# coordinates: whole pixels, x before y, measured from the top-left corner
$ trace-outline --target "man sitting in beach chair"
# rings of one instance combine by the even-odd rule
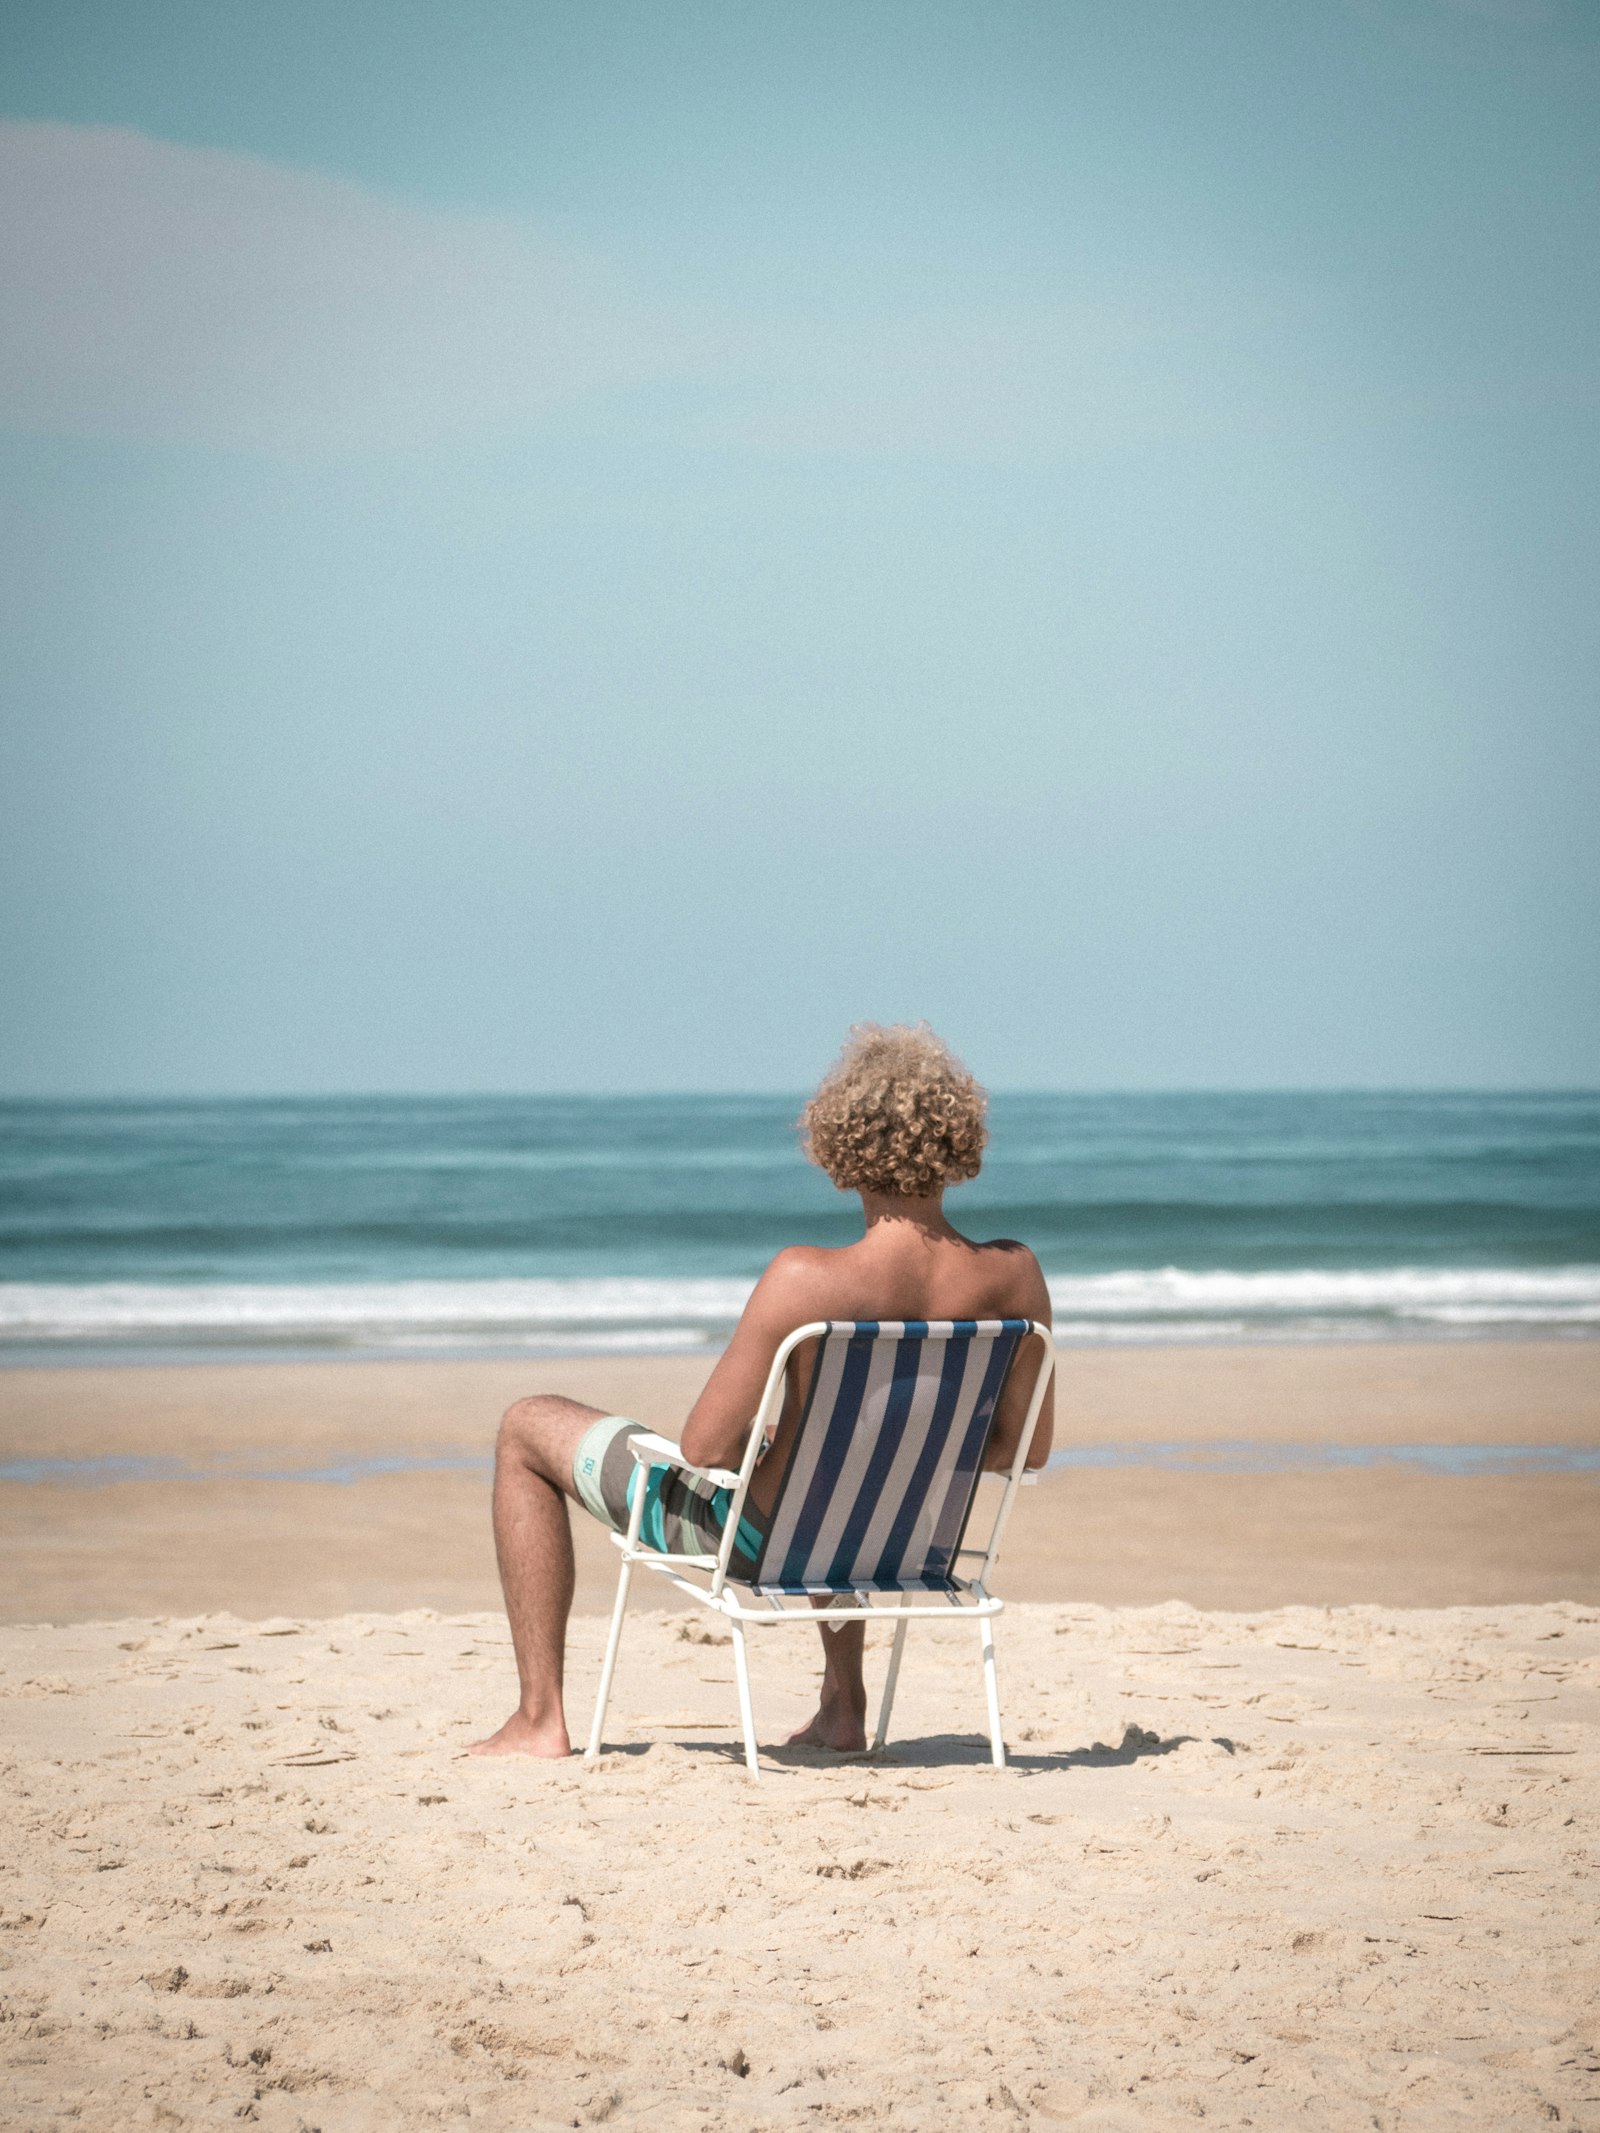
[[[790,1247],[768,1265],[681,1433],[682,1457],[700,1469],[738,1467],[773,1364],[787,1336],[818,1321],[1030,1321],[1048,1327],[1051,1310],[1044,1278],[1032,1251],[1010,1239],[978,1244],[955,1231],[942,1210],[944,1189],[978,1174],[986,1136],[984,1091],[925,1025],[916,1027],[859,1027],[801,1116],[805,1152],[840,1189],[860,1193],[865,1234],[843,1248]],[[571,1753],[562,1695],[565,1632],[574,1586],[574,1559],[565,1497],[573,1498],[618,1533],[627,1534],[637,1491],[647,1491],[639,1532],[653,1551],[705,1558],[721,1549],[731,1490],[700,1477],[634,1458],[630,1440],[647,1435],[642,1425],[556,1394],[518,1400],[505,1414],[498,1439],[493,1504],[495,1541],[521,1687],[518,1710],[473,1753],[559,1757]],[[819,1710],[792,1740],[845,1753],[866,1746],[862,1620],[822,1629],[824,1670]],[[793,1351],[777,1427],[751,1478],[735,1547],[749,1560],[758,1552],[800,1424],[819,1340]],[[990,1471],[1012,1471],[1032,1412],[1044,1341],[1024,1341],[1004,1382],[981,1462]],[[1052,1442],[1051,1393],[1046,1389],[1027,1447],[1027,1467],[1044,1465]]]

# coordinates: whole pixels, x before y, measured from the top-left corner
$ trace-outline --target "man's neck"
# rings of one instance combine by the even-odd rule
[[[878,1193],[863,1189],[860,1194],[866,1231],[869,1235],[884,1225],[904,1225],[921,1232],[930,1239],[950,1237],[955,1234],[943,1211],[943,1192],[924,1197],[903,1196]]]

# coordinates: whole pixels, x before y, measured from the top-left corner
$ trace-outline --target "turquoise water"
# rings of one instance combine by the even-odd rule
[[[853,1232],[852,1205],[800,1159],[791,1125],[799,1098],[346,1099],[191,1103],[0,1104],[0,1357],[13,1360],[232,1353],[464,1353],[697,1348],[724,1338],[756,1273],[785,1242],[843,1243]],[[1600,1097],[1593,1093],[998,1096],[983,1176],[951,1197],[951,1214],[973,1233],[1020,1235],[1040,1253],[1067,1340],[1600,1332]]]

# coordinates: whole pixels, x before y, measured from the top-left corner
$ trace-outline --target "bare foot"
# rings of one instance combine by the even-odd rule
[[[846,1706],[825,1703],[809,1723],[788,1737],[787,1744],[824,1748],[839,1753],[858,1753],[864,1751],[867,1744],[863,1712],[857,1712]]]
[[[564,1720],[560,1716],[535,1722],[519,1710],[492,1736],[472,1744],[465,1752],[475,1756],[525,1756],[551,1759],[567,1757],[573,1752]]]

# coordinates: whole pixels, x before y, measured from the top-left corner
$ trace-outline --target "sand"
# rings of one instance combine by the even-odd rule
[[[514,1675],[495,1591],[483,1472],[457,1466],[338,1482],[279,1478],[383,1454],[481,1461],[499,1409],[519,1391],[557,1387],[674,1426],[705,1362],[439,1363],[19,1371],[0,1374],[0,1457],[160,1455],[191,1461],[199,1480],[0,1486],[0,2125],[21,2130],[256,2125],[289,2133],[574,2126],[1037,2127],[1600,2128],[1600,1480],[1579,1474],[1441,1478],[1386,1463],[1351,1472],[1208,1474],[1139,1466],[1067,1473],[1023,1494],[1000,1573],[999,1660],[1013,1767],[986,1767],[975,1632],[965,1624],[914,1630],[887,1756],[839,1760],[777,1746],[808,1714],[817,1671],[810,1635],[771,1631],[753,1653],[765,1779],[752,1787],[737,1761],[730,1649],[652,1582],[629,1629],[600,1768],[473,1761],[460,1750],[509,1710]],[[1080,1442],[1600,1443],[1600,1344],[1488,1344],[1072,1353],[1065,1364],[1063,1438]],[[614,1557],[582,1521],[571,1713],[586,1725]]]
[[[938,2128],[948,2126],[1436,2128],[1600,2127],[1600,1610],[1565,1603],[1480,1610],[1289,1609],[1252,1615],[1041,1605],[1009,1609],[998,1625],[1013,1767],[984,1766],[975,1635],[941,1623],[911,1642],[891,1752],[874,1762],[787,1753],[752,1787],[735,1761],[730,1651],[683,1614],[643,1613],[632,1623],[600,1767],[470,1761],[459,1748],[506,1704],[510,1659],[498,1616],[370,1615],[251,1624],[231,1618],[0,1631],[8,1835],[0,1892],[0,2074],[10,2129],[256,2125],[288,2133],[573,2126]],[[758,1718],[768,1743],[805,1715],[810,1659],[769,1638],[754,1654]],[[587,1700],[602,1624],[576,1626],[572,1672]]]
[[[231,1610],[250,1618],[297,1610],[314,1615],[430,1605],[448,1613],[495,1606],[498,1596],[482,1472],[500,1410],[525,1390],[561,1390],[676,1432],[709,1365],[706,1358],[607,1358],[558,1363],[359,1363],[0,1371],[0,1457],[84,1460],[138,1454],[187,1459],[206,1479],[100,1486],[0,1485],[0,1623]],[[1001,1589],[1019,1599],[1151,1604],[1178,1597],[1203,1608],[1246,1609],[1296,1603],[1428,1606],[1600,1598],[1600,1481],[1563,1474],[1438,1477],[1383,1464],[1339,1472],[1214,1474],[1142,1466],[1079,1470],[1023,1494],[1009,1534]],[[1062,1364],[1059,1442],[1212,1445],[1225,1439],[1356,1444],[1600,1444],[1600,1342],[1547,1341],[1068,1351]],[[439,1470],[386,1473],[342,1484],[244,1476],[397,1455],[457,1461]],[[579,1609],[607,1606],[615,1559],[598,1527],[578,1521]]]

